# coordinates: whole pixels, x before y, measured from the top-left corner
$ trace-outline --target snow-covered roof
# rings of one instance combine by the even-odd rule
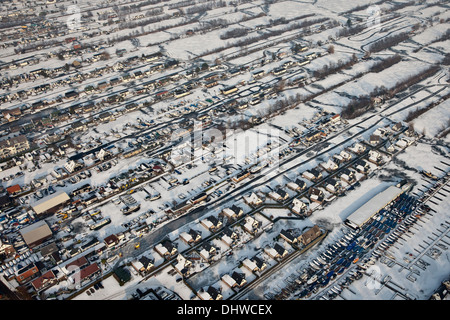
[[[247,267],[249,270],[254,271],[252,270],[257,270],[258,268],[255,262],[251,261],[251,260],[247,258],[243,261],[243,265]]]
[[[20,232],[25,242],[29,245],[43,238],[45,238],[52,235],[52,233],[47,223],[43,220],[42,220],[35,223],[20,230]]]
[[[228,285],[231,287],[235,286],[237,284],[235,280],[228,274],[225,274],[221,279]]]
[[[379,193],[359,208],[348,217],[347,218],[347,222],[354,226],[358,227],[365,223],[369,219],[375,214],[398,196],[404,191],[396,186],[391,186],[383,191]]]

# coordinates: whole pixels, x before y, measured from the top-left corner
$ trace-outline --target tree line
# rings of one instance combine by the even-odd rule
[[[394,85],[392,89],[388,89],[384,87],[378,87],[374,89],[371,93],[367,95],[363,95],[352,99],[343,109],[341,116],[346,119],[353,119],[374,108],[375,102],[373,98],[382,96],[386,99],[390,99],[394,97],[397,93],[402,91],[423,80],[430,77],[440,70],[440,67],[436,65],[430,67],[415,75],[413,75],[404,80],[399,81]]]

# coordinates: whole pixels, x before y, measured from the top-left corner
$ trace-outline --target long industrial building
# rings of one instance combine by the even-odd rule
[[[62,191],[58,192],[57,192],[51,196],[46,197],[43,199],[35,203],[32,207],[34,211],[37,215],[41,215],[49,213],[53,213],[66,204],[70,199],[66,192]]]
[[[390,186],[385,190],[379,193],[359,208],[349,216],[346,218],[345,222],[348,226],[354,229],[358,229],[368,221],[372,217],[394,200],[401,194],[404,192],[402,189],[395,186]]]

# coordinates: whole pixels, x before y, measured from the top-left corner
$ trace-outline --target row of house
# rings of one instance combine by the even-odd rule
[[[99,265],[95,262],[91,263],[84,255],[71,261],[64,266],[60,266],[47,270],[40,261],[34,261],[27,264],[16,272],[15,277],[16,281],[22,286],[30,284],[37,294],[62,281],[67,280],[73,284],[83,285],[91,281],[101,275],[102,271]]]

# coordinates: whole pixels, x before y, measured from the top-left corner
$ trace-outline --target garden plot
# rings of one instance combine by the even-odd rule
[[[414,127],[416,131],[424,133],[427,138],[432,138],[447,128],[450,120],[450,103],[448,99],[437,106],[426,112],[417,118],[413,120]],[[428,125],[433,122],[433,126]],[[446,138],[448,142],[448,135]]]
[[[430,27],[428,28],[424,31],[419,34],[412,37],[411,40],[415,42],[419,43],[422,45],[426,45],[431,43],[440,38],[447,32],[450,27],[450,23],[442,23]]]

